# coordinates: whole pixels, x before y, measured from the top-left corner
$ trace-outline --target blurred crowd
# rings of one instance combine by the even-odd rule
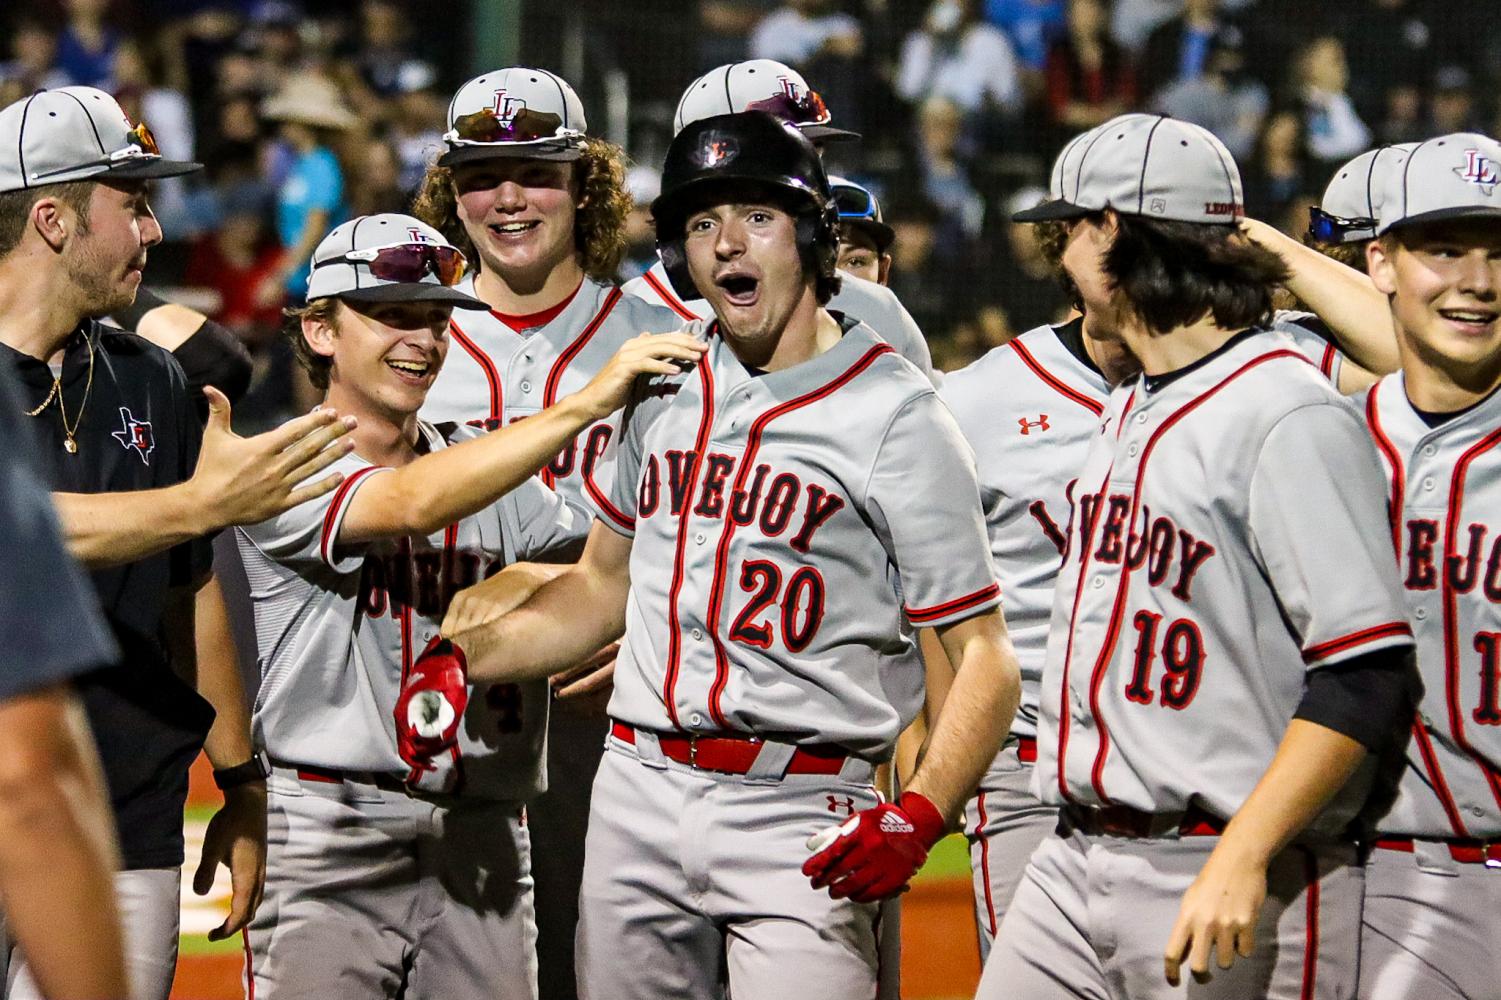
[[[862,142],[828,147],[831,169],[872,187],[896,233],[890,284],[927,334],[937,362],[954,368],[1013,334],[1056,317],[1066,306],[1027,228],[1009,223],[1009,214],[1042,198],[1052,157],[1068,136],[1126,110],[1157,110],[1204,125],[1220,135],[1241,164],[1249,213],[1298,235],[1335,165],[1374,145],[1463,130],[1498,132],[1501,21],[1461,17],[1439,0],[817,0],[578,0],[566,4],[523,0],[519,62],[566,71],[573,61],[596,134],[604,133],[603,79],[624,79],[630,106],[619,140],[639,164],[630,177],[637,200],[649,202],[678,94],[695,76],[719,63],[769,57],[796,67],[825,99],[838,126],[862,132]],[[270,422],[295,405],[293,366],[274,337],[283,305],[301,300],[307,258],[322,233],[351,215],[404,209],[441,141],[447,98],[478,66],[472,3],[443,8],[406,0],[14,0],[1,13],[0,106],[37,89],[73,83],[103,87],[153,130],[164,155],[206,163],[201,179],[161,183],[153,199],[170,242],[154,255],[149,283],[179,289],[243,337],[258,359],[258,378],[246,419]],[[627,278],[651,261],[650,227],[644,213],[634,217]]]

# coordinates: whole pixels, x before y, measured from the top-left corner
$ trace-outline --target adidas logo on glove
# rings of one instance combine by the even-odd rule
[[[886,812],[882,817],[880,825],[881,831],[886,834],[910,834],[915,832],[915,825],[893,812]]]

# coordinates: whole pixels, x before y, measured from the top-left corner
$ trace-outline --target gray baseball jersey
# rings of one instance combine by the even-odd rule
[[[841,288],[825,307],[859,320],[914,365],[935,385],[939,379],[933,368],[929,348],[921,330],[894,293],[884,286],[841,272]],[[684,320],[712,320],[715,314],[705,299],[684,300],[676,295],[662,264],[658,261],[645,273],[621,286],[624,292],[653,303],[660,303],[672,309]]]
[[[1387,475],[1393,534],[1425,690],[1396,803],[1379,825],[1383,833],[1430,838],[1501,839],[1501,604],[1501,539],[1491,535],[1491,521],[1501,500],[1501,398],[1495,395],[1470,410],[1431,429],[1414,410],[1405,391],[1405,376],[1400,372],[1381,379],[1360,401]]]
[[[675,312],[623,294],[617,287],[587,279],[560,308],[534,317],[510,318],[519,330],[493,311],[455,310],[449,325],[450,343],[448,355],[420,413],[429,422],[483,422],[491,429],[531,415],[584,387],[624,342],[642,333],[660,333],[680,329],[684,322]],[[602,460],[618,420],[614,415],[587,427],[541,472],[542,481],[570,498],[592,497],[595,503],[608,496],[609,474]],[[466,278],[457,288],[473,296],[473,278]]]
[[[623,418],[613,503],[600,511],[609,527],[634,538],[626,632],[617,664],[610,715],[647,730],[738,730],[789,743],[836,743],[872,761],[888,758],[896,738],[922,705],[922,663],[907,623],[941,627],[997,605],[999,591],[984,534],[972,456],[929,382],[867,327],[847,318],[842,341],[813,359],[782,371],[753,375],[704,321],[689,326],[709,341],[710,351],[691,373],[645,383]]]
[[[408,771],[397,753],[392,712],[402,682],[413,660],[439,628],[451,595],[512,562],[534,558],[578,542],[588,530],[588,516],[533,478],[480,512],[430,536],[348,546],[339,541],[340,526],[357,491],[374,478],[391,471],[351,454],[330,467],[347,477],[339,489],[262,523],[236,529],[254,604],[261,683],[252,721],[256,740],[274,759],[324,768],[393,775]],[[421,776],[423,789],[456,790],[478,798],[520,801],[533,797],[545,782],[540,765],[549,698],[544,681],[518,685],[495,685],[472,696],[456,749],[437,772]],[[424,422],[419,426],[427,448],[434,450],[486,433],[474,427],[437,428]]]
[[[1022,673],[1022,700],[1011,732],[1022,744],[1035,738],[1039,683],[1045,662],[1055,586],[1073,503],[1079,498],[1077,475],[1100,426],[1110,388],[1103,375],[1066,346],[1062,336],[1083,337],[1081,319],[1061,327],[1042,326],[1022,334],[963,369],[947,374],[939,391],[975,453],[990,544],[1004,598],[1004,615]],[[1054,827],[1056,810],[1043,806],[1029,790],[1032,770],[1019,758],[1030,750],[1013,744],[997,756],[966,811],[982,951],[986,950],[1034,848]],[[1309,328],[1311,315],[1278,313],[1273,324],[1332,381],[1337,378],[1341,355]]]
[[[1232,817],[1269,764],[1304,691],[1304,672],[1363,652],[1411,643],[1387,529],[1379,464],[1357,414],[1283,334],[1249,331],[1152,392],[1143,377],[1114,390],[1083,467],[1058,584],[1041,694],[1035,791],[1048,803],[1123,806],[1167,814],[1197,805],[1222,818]],[[1314,824],[1326,834],[1342,830],[1359,806],[1366,786],[1353,780]]]

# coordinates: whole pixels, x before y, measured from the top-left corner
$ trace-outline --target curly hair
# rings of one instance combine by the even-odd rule
[[[1112,286],[1124,295],[1129,308],[1154,332],[1164,333],[1212,315],[1215,325],[1231,330],[1266,324],[1272,313],[1272,288],[1285,282],[1290,274],[1280,256],[1245,239],[1236,227],[1152,219],[1122,214],[1114,241],[1103,257],[1103,269]]]
[[[1362,272],[1367,272],[1366,248],[1370,241],[1364,240],[1348,243],[1327,243],[1314,240],[1305,233],[1302,241],[1308,246],[1324,255]]]
[[[313,351],[303,334],[302,321],[306,316],[322,321],[332,327],[336,327],[339,299],[333,295],[312,299],[304,306],[283,309],[283,314],[287,320],[282,332],[292,349],[296,359],[306,373],[311,384],[317,389],[326,390],[329,385],[332,360]]]
[[[1062,264],[1062,257],[1068,241],[1069,227],[1064,221],[1046,220],[1032,224],[1034,237],[1042,257],[1047,264],[1054,280],[1063,290],[1074,307],[1083,311],[1082,295]]]
[[[625,221],[634,204],[625,186],[626,155],[621,147],[601,139],[590,138],[584,141],[580,158],[575,163],[572,183],[580,203],[574,221],[574,244],[579,253],[581,267],[589,277],[602,282],[613,282],[626,252]],[[428,168],[413,203],[412,214],[438,230],[452,244],[463,252],[476,270],[483,265],[457,214],[457,195],[451,170],[434,164]]]

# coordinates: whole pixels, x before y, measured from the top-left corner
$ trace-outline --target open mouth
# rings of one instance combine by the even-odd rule
[[[540,224],[536,219],[526,221],[515,221],[503,223],[492,224],[488,227],[492,233],[502,238],[520,235],[535,229]]]
[[[1442,317],[1465,332],[1477,334],[1487,332],[1495,322],[1500,314],[1493,310],[1478,308],[1474,309],[1442,309],[1438,311]]]
[[[404,380],[414,384],[423,382],[432,369],[432,365],[425,361],[417,361],[402,359],[386,359],[386,364]]]
[[[759,279],[742,273],[722,274],[715,282],[721,290],[727,303],[742,308],[754,305],[758,298],[759,286]]]

